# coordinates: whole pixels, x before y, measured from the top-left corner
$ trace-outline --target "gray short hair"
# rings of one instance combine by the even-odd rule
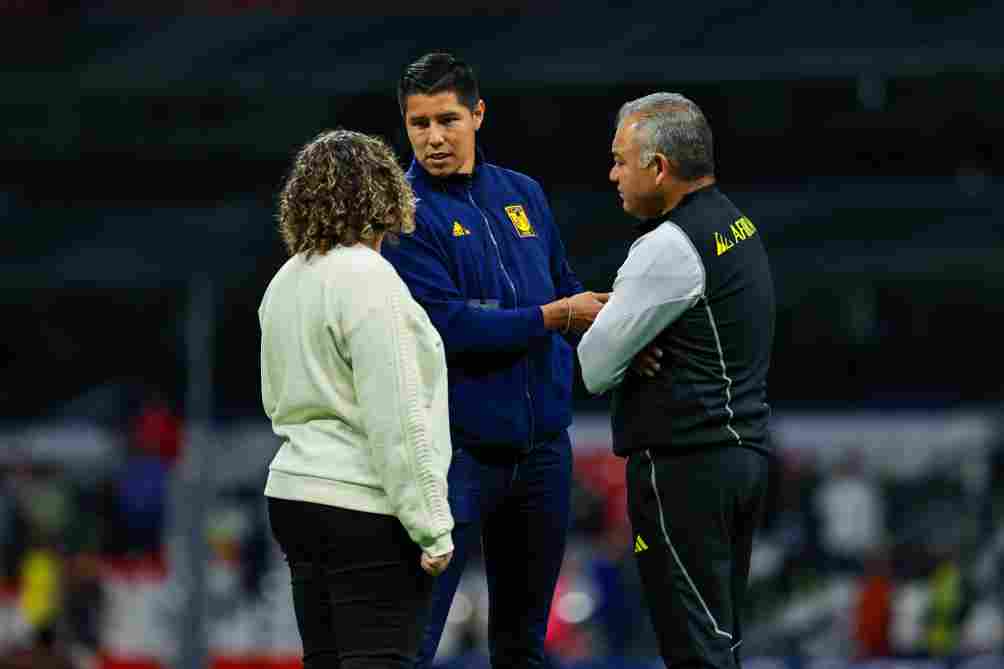
[[[711,129],[703,113],[695,103],[682,95],[674,93],[659,92],[625,103],[620,109],[617,116],[617,127],[628,117],[638,116],[637,126],[639,130],[640,157],[642,166],[648,166],[658,152],[676,162],[680,179],[691,180],[714,174],[713,141]]]

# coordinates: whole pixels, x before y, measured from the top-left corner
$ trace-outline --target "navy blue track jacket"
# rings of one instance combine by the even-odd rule
[[[532,444],[555,436],[571,424],[571,391],[574,366],[572,346],[576,340],[545,329],[539,306],[584,290],[566,262],[564,247],[541,187],[531,177],[481,161],[480,152],[472,175],[435,178],[415,160],[406,174],[418,199],[415,231],[382,246],[384,256],[394,265],[416,300],[423,306],[443,339],[448,363],[451,432],[454,448],[485,447],[528,450]]]

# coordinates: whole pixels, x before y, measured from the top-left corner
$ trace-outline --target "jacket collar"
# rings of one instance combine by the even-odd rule
[[[417,159],[413,158],[409,171],[415,175],[420,182],[429,187],[444,190],[453,187],[467,188],[471,186],[477,181],[481,171],[479,167],[486,162],[480,146],[476,145],[474,166],[471,174],[461,174],[457,173],[444,177],[438,177],[431,175]]]

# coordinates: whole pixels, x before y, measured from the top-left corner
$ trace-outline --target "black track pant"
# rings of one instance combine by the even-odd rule
[[[721,447],[685,454],[663,455],[647,451],[632,454],[627,463],[628,505],[634,533],[635,552],[645,596],[662,655],[668,668],[711,667],[717,669],[735,669],[739,666],[738,648],[742,640],[741,613],[744,607],[754,531],[758,524],[767,488],[768,458],[756,451],[739,447]]]
[[[304,669],[375,669],[412,667],[430,603],[433,581],[420,567],[420,549],[408,536],[396,517],[355,511],[312,503],[267,498],[272,531],[285,554],[291,571],[294,606],[304,651]]]

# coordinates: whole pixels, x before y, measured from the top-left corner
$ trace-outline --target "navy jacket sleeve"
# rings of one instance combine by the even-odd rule
[[[451,261],[434,227],[416,216],[416,227],[413,233],[399,235],[399,244],[385,243],[383,247],[384,255],[394,266],[407,285],[416,301],[423,306],[442,338],[447,354],[472,352],[523,351],[528,349],[532,338],[550,335],[544,326],[542,310],[536,306],[523,308],[486,310],[469,304],[450,271]]]
[[[554,222],[552,212],[544,196],[540,192],[541,208],[546,214],[550,228],[550,271],[558,299],[575,295],[585,290],[569,264],[558,226]],[[578,344],[581,336],[571,332],[564,334],[564,338],[574,347]]]

